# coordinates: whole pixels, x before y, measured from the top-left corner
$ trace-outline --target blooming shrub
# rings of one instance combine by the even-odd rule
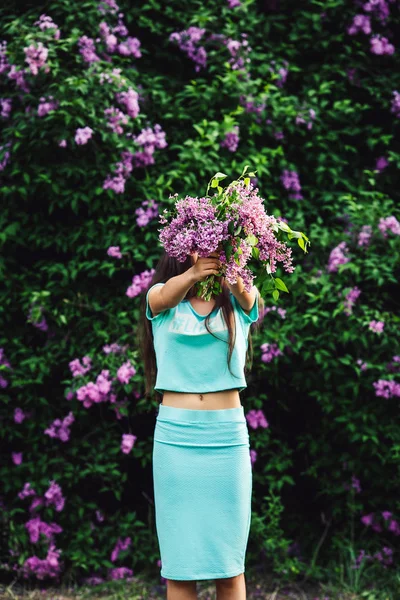
[[[399,13],[394,1],[287,5],[283,2],[164,3],[146,2],[118,6],[116,0],[87,1],[82,9],[66,0],[55,0],[27,13],[2,7],[0,46],[0,182],[2,194],[0,249],[2,323],[0,361],[2,465],[0,469],[2,526],[9,547],[1,555],[1,571],[38,579],[61,579],[66,571],[89,583],[129,577],[141,570],[159,576],[159,552],[154,524],[151,467],[152,432],[159,398],[145,399],[136,339],[139,309],[158,260],[158,214],[171,206],[171,191],[200,195],[199,184],[213,176],[216,166],[232,178],[247,163],[257,170],[257,183],[268,211],[308,234],[312,247],[291,275],[291,293],[266,299],[260,331],[254,336],[255,360],[243,401],[249,429],[253,482],[253,516],[247,559],[290,579],[300,573],[320,575],[320,567],[333,573],[337,553],[353,543],[356,569],[365,564],[372,583],[394,570],[399,550],[398,462],[400,437],[397,419],[399,391],[398,304],[400,221],[397,176],[400,161],[397,143],[400,123]],[[321,514],[331,526],[321,546]]]

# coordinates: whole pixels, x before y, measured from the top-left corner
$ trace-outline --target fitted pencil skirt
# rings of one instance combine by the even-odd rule
[[[229,409],[201,410],[178,408],[160,404],[154,432],[153,459],[153,474],[156,528],[161,558],[161,577],[174,580],[198,580],[235,577],[245,571],[245,556],[251,520],[252,473],[249,445],[249,436],[243,406]]]

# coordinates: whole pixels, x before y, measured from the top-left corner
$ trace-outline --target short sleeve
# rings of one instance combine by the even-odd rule
[[[249,324],[253,323],[257,321],[259,317],[259,309],[258,304],[259,292],[255,287],[256,291],[255,301],[248,315],[244,310],[231,291],[230,293],[232,302],[238,313],[245,323],[249,323]]]
[[[161,318],[163,314],[167,311],[163,311],[155,316],[153,316],[149,303],[148,299],[149,293],[151,289],[157,286],[162,286],[166,284],[161,282],[157,283],[150,287],[146,294],[146,316],[150,321],[154,321]]]

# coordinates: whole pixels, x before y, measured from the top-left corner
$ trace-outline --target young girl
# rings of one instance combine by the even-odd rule
[[[246,596],[244,566],[251,516],[252,475],[247,424],[238,393],[247,388],[245,377],[247,361],[252,362],[251,324],[256,323],[264,303],[255,285],[246,293],[241,278],[232,286],[221,276],[222,293],[207,302],[196,296],[196,283],[205,280],[208,275],[218,274],[221,266],[218,251],[200,259],[195,252],[183,264],[168,255],[164,250],[142,304],[143,325],[139,339],[146,379],[146,395],[153,389],[162,395],[155,426],[153,452],[153,474],[156,526],[161,556],[161,576],[167,579],[167,600],[196,600],[196,580],[215,579],[218,600],[244,600]]]

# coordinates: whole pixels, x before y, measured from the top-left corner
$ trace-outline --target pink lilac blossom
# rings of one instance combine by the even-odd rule
[[[379,230],[386,239],[387,237],[387,230],[391,231],[394,235],[400,235],[400,222],[394,216],[390,216],[385,218],[380,218],[378,225]]]
[[[132,163],[134,156],[131,152],[127,151],[121,151],[121,158],[120,162],[116,163],[116,166],[114,170],[115,175],[111,176],[109,173],[103,183],[103,189],[111,189],[117,193],[123,193],[125,189],[125,185],[126,181],[130,174],[133,168]],[[131,136],[127,133],[127,137]]]
[[[239,128],[238,126],[234,126],[232,131],[225,134],[225,136],[224,140],[220,143],[220,147],[225,148],[226,148],[231,152],[236,152],[239,142]]]
[[[94,130],[87,126],[83,128],[77,128],[75,135],[75,142],[79,145],[85,145],[92,136]]]
[[[46,31],[48,29],[55,29],[54,36],[54,37],[57,41],[60,37],[60,31],[57,25],[53,22],[51,17],[44,14],[43,13],[35,23],[34,21],[34,25],[38,25],[39,27],[42,31]]]
[[[253,466],[257,459],[257,451],[253,449],[251,449],[250,452],[251,466]]]
[[[46,559],[41,559],[36,556],[29,557],[25,562],[23,566],[24,577],[27,578],[33,574],[41,581],[47,577],[55,578],[60,576],[61,571],[61,567],[58,561],[61,550],[57,550],[53,544],[48,548]]]
[[[370,16],[362,14],[356,14],[353,18],[351,25],[347,29],[347,34],[354,35],[362,31],[363,33],[368,35],[371,34],[371,23]]]
[[[254,113],[260,115],[265,109],[266,105],[266,101],[260,102],[256,102],[251,95],[247,96],[240,94],[239,101],[240,105],[244,107],[246,113]],[[256,119],[257,122],[261,122],[261,119]]]
[[[173,32],[169,37],[169,41],[177,43],[179,47],[195,64],[195,71],[199,72],[201,68],[205,68],[207,63],[207,53],[204,47],[198,45],[206,30],[202,28],[192,26],[187,29],[180,32]]]
[[[289,194],[289,198],[298,200],[303,199],[301,192],[301,187],[298,173],[295,171],[284,170],[280,178],[282,183],[286,190],[290,190],[295,193]]]
[[[119,109],[115,107],[111,107],[104,110],[104,114],[108,119],[107,126],[111,128],[113,132],[119,135],[124,133],[123,125],[127,125],[129,121],[127,116]]]
[[[39,102],[37,113],[39,117],[41,117],[45,116],[50,112],[57,109],[59,106],[59,101],[55,100],[54,100],[53,96],[48,96],[48,98],[42,97],[40,99],[40,104]]]
[[[138,437],[131,434],[124,434],[122,435],[121,448],[122,452],[126,454],[130,453],[135,442],[137,438]]]
[[[109,376],[109,370],[102,370],[96,379],[96,383],[91,381],[76,390],[77,399],[82,402],[85,408],[90,408],[95,403],[100,403],[105,402],[109,399],[108,395],[111,389],[112,383],[108,378]]]
[[[125,105],[126,112],[130,117],[135,118],[139,115],[140,109],[138,101],[139,99],[139,95],[133,88],[129,88],[127,91],[123,92],[116,93],[116,98],[118,102]]]
[[[251,428],[256,429],[259,427],[266,428],[270,427],[262,410],[258,410],[252,409],[246,414],[246,418],[248,423]]]
[[[120,552],[128,549],[131,543],[131,538],[126,536],[125,540],[118,538],[117,542],[113,550],[112,551],[111,556],[110,558],[111,562],[115,562],[118,558]]]
[[[394,96],[394,97],[391,102],[391,111],[396,117],[400,118],[400,93],[396,90],[392,92]]]
[[[30,482],[26,482],[21,492],[18,493],[18,497],[21,499],[32,496],[36,496],[37,495],[36,491],[32,488]]]
[[[14,422],[20,424],[21,424],[26,417],[26,415],[22,409],[18,407],[14,409]]]
[[[133,157],[136,168],[142,167],[154,164],[154,160],[153,156],[155,149],[165,149],[168,145],[165,138],[165,133],[159,124],[155,124],[153,129],[149,127],[143,129],[137,136],[133,136],[133,141],[143,147],[143,151],[134,153]]]
[[[262,353],[261,357],[261,361],[265,363],[269,363],[270,362],[275,358],[283,355],[282,351],[281,351],[276,343],[265,343],[260,346],[260,348]]]
[[[141,207],[135,209],[135,214],[137,215],[136,224],[141,227],[147,226],[149,222],[153,219],[157,218],[159,215],[158,208],[159,204],[154,201],[156,200],[146,200],[141,203]]]
[[[24,52],[26,56],[25,60],[28,64],[30,70],[32,74],[36,76],[38,73],[40,68],[44,66],[45,73],[48,73],[50,69],[49,65],[46,65],[46,61],[48,56],[48,49],[44,46],[42,42],[38,42],[37,47],[33,44],[29,46],[24,48]]]
[[[59,141],[58,145],[61,147],[66,147],[67,145],[67,141],[64,139],[63,139]]]
[[[367,246],[369,245],[372,234],[372,227],[369,225],[363,225],[361,229],[358,236],[358,246]]]
[[[97,6],[98,10],[101,14],[105,14],[107,13],[114,14],[120,11],[120,9],[118,5],[115,0],[102,0]]]
[[[370,49],[371,53],[378,55],[393,55],[395,49],[393,44],[389,43],[388,39],[384,37],[379,35],[375,35],[370,38]]]
[[[370,330],[376,333],[382,333],[384,328],[385,323],[382,321],[371,320],[369,324],[369,330]]]
[[[396,355],[394,356],[393,356],[391,361],[386,365],[386,369],[391,372],[397,373],[400,372],[400,356]]]
[[[274,74],[279,76],[274,82],[277,87],[282,88],[286,82],[288,74],[289,68],[288,70],[289,65],[288,61],[284,60],[282,62],[282,66],[276,70],[276,61],[272,60],[270,63],[269,71]]]
[[[12,104],[12,99],[10,98],[2,98],[1,100],[0,98],[1,112],[1,117],[7,119],[9,118],[11,112]]]
[[[103,346],[103,352],[108,355],[108,354],[113,353],[123,353],[127,350],[127,345],[123,346],[117,343],[113,343],[111,344],[107,344]]]
[[[0,172],[3,171],[9,162],[10,156],[10,151],[5,149],[3,157],[0,161]],[[0,152],[5,148],[10,146],[12,142],[9,142],[3,145],[0,145]]]
[[[117,567],[119,568],[110,569],[109,574],[109,579],[112,580],[118,580],[123,579],[127,581],[132,581],[133,571],[127,567]]]
[[[307,112],[305,112],[297,114],[295,121],[296,125],[299,124],[306,124],[307,129],[311,131],[313,124],[313,122],[315,119],[316,114],[314,109],[310,108]],[[306,118],[307,114],[310,120],[306,121],[308,120]]]
[[[375,390],[375,395],[386,398],[396,397],[400,397],[400,383],[393,380],[388,380],[380,379],[373,383]]]
[[[72,412],[69,412],[67,416],[63,420],[56,418],[50,426],[50,427],[44,430],[44,433],[48,435],[53,438],[57,438],[64,442],[69,441],[70,431],[69,427],[73,423],[75,419]]]
[[[110,32],[110,28],[107,23],[104,21],[99,24],[100,36],[106,44],[107,51],[111,53],[115,51],[118,43],[118,39],[115,34]]]
[[[383,156],[381,156],[377,158],[376,163],[375,170],[377,170],[380,172],[386,168],[389,164],[388,160]]]
[[[63,532],[63,530],[58,524],[54,523],[47,523],[41,520],[39,516],[29,520],[25,523],[25,527],[28,531],[31,543],[37,543],[39,540],[41,534],[42,534],[51,541],[54,539],[54,534]]]
[[[20,465],[22,462],[23,453],[21,452],[12,452],[12,459],[14,464],[16,465]]]
[[[110,246],[107,251],[107,254],[108,256],[120,259],[122,258],[122,254],[120,251],[120,250],[119,246]]]
[[[224,38],[223,43],[227,48],[231,56],[228,62],[231,66],[232,70],[240,70],[244,68],[247,63],[251,62],[249,55],[252,49],[249,45],[247,38],[247,34],[241,32],[241,37],[244,38],[242,41],[236,40],[229,38]]]
[[[230,9],[235,8],[241,6],[241,4],[240,0],[227,0],[227,2]]]
[[[361,359],[357,359],[356,363],[360,368],[361,371],[365,371],[368,367],[367,363],[365,362]]]
[[[14,81],[15,81],[17,87],[21,89],[23,91],[29,94],[30,90],[30,89],[25,79],[25,71],[21,69],[22,70],[17,70],[17,68],[13,64],[10,69],[8,74],[8,78]]]
[[[387,20],[389,16],[389,6],[385,0],[370,0],[363,5],[363,9],[367,12],[374,12],[377,19],[381,21],[384,24]],[[388,1],[392,2],[395,0],[390,0]]]
[[[261,311],[260,318],[260,320],[267,314],[271,311],[276,311],[282,319],[285,319],[287,310],[279,307],[279,308],[274,305],[270,306],[272,307],[265,306],[263,311]]]
[[[65,499],[62,495],[62,491],[60,486],[53,480],[50,481],[50,486],[44,495],[45,501],[46,506],[54,505],[56,511],[59,512],[63,510],[65,503]],[[74,420],[70,413],[70,417],[69,424]]]
[[[120,383],[124,384],[128,384],[131,378],[136,374],[136,370],[133,365],[132,366],[129,360],[128,360],[120,366],[117,372],[117,378]]]
[[[328,260],[327,271],[331,273],[333,272],[337,272],[340,265],[348,263],[350,259],[346,254],[348,250],[346,242],[342,242],[336,246],[331,252]]]
[[[86,374],[92,367],[92,360],[90,356],[87,355],[82,358],[82,365],[79,359],[74,359],[69,363],[69,367],[74,378],[75,377],[80,376]]]
[[[351,313],[352,315],[352,310],[354,305],[358,298],[361,293],[361,290],[356,286],[353,288],[346,294],[344,302],[344,312],[348,317]]]
[[[98,62],[100,59],[96,52],[95,43],[93,39],[85,35],[79,38],[78,44],[80,53],[83,57],[84,61],[90,64],[94,62]]]
[[[133,276],[131,285],[129,287],[126,292],[126,295],[130,298],[136,297],[145,291],[147,292],[153,277],[155,270],[151,269],[152,270],[146,270],[140,273]]]
[[[123,56],[132,56],[135,58],[140,58],[142,55],[140,50],[141,42],[137,38],[133,37],[128,37],[125,41],[118,43],[118,52]]]

